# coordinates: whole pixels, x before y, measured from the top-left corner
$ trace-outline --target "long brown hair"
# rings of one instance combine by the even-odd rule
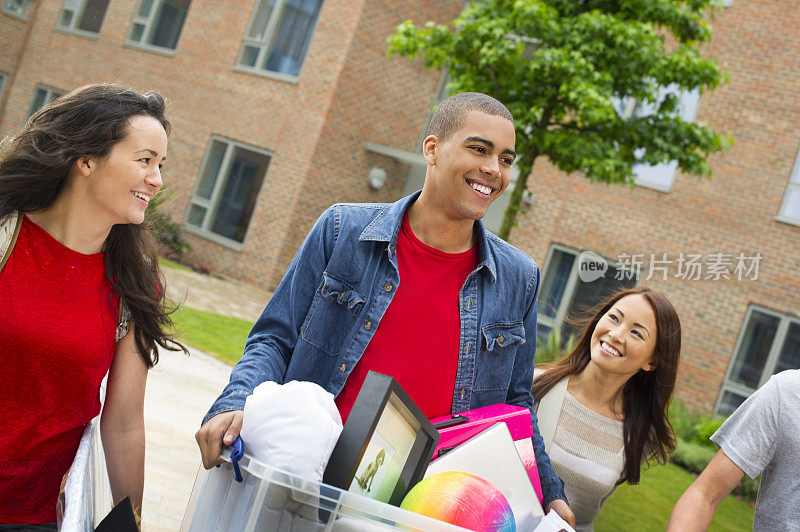
[[[126,134],[130,117],[141,115],[157,118],[168,134],[171,126],[165,116],[165,100],[158,92],[142,94],[120,85],[96,84],[81,87],[57,99],[31,116],[22,130],[11,139],[6,139],[0,151],[0,219],[13,211],[31,212],[46,208],[51,205],[63,188],[71,168],[80,156],[104,158]],[[135,344],[146,365],[151,368],[158,360],[157,345],[169,350],[186,352],[186,348],[168,332],[172,324],[170,313],[175,310],[166,306],[164,285],[160,273],[155,243],[149,231],[149,221],[142,224],[118,224],[113,226],[104,244],[106,274],[113,287],[131,311],[131,320],[135,325]]]
[[[559,382],[568,376],[582,372],[590,361],[590,344],[592,335],[599,321],[617,301],[629,295],[641,295],[649,304],[654,312],[657,332],[654,352],[652,357],[653,369],[649,371],[641,370],[629,379],[622,389],[624,418],[623,427],[625,461],[623,480],[631,484],[639,483],[641,465],[654,459],[662,465],[675,448],[676,439],[668,418],[667,409],[674,390],[681,345],[681,327],[679,318],[674,308],[664,295],[644,286],[617,292],[598,304],[590,313],[579,342],[567,356],[556,362],[541,366],[546,371],[536,379],[533,388],[534,401],[538,402]]]

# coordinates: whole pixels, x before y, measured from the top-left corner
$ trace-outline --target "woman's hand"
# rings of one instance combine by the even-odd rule
[[[136,348],[134,338],[134,326],[132,322],[128,332],[118,343],[109,373],[106,395],[100,425],[102,439],[114,505],[129,496],[135,511],[141,515],[144,478],[145,440],[143,411],[147,372],[147,367]]]
[[[574,514],[568,505],[567,502],[562,499],[557,499],[550,502],[545,509],[545,514],[552,510],[553,510],[573,528],[575,528],[576,523]]]

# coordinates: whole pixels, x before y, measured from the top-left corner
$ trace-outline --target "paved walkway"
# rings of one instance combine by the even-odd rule
[[[273,293],[261,287],[239,281],[222,279],[213,276],[200,274],[193,271],[180,270],[172,268],[163,268],[166,278],[168,298],[173,301],[183,302],[186,306],[244,319],[253,322],[258,318],[266,303]]]
[[[149,372],[145,400],[146,445],[145,478],[142,523],[144,532],[163,532],[179,530],[200,462],[200,455],[194,437],[203,416],[228,381],[231,366],[192,348],[188,357],[181,353],[161,352],[159,363]],[[169,297],[191,307],[255,321],[271,294],[263,289],[235,281],[228,281],[188,271],[165,269]]]

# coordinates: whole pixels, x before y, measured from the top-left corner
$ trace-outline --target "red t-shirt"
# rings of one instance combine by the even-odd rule
[[[83,255],[62,245],[25,216],[15,248],[0,275],[0,451],[0,524],[36,524],[56,521],[56,502],[61,481],[74,459],[84,427],[100,411],[99,386],[112,361],[115,347],[115,333],[118,316],[118,300],[106,278],[103,253]]]
[[[446,253],[424,244],[412,233],[406,214],[397,241],[397,256],[400,278],[400,284],[375,333],[358,364],[354,367],[336,401],[343,420],[347,418],[369,370],[392,375],[428,418],[450,414],[457,369],[460,341],[459,293],[468,275],[478,266],[478,245],[466,252],[454,254]]]

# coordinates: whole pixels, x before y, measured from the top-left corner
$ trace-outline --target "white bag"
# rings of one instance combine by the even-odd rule
[[[241,435],[250,456],[273,467],[315,482],[320,482],[333,449],[342,431],[342,421],[332,395],[316,384],[309,382],[292,381],[282,385],[269,381],[256,387],[245,403]]]
[[[64,532],[93,532],[95,528],[113,508],[113,501],[103,447],[100,434],[100,414],[89,422],[86,426],[73,462],[67,474],[67,481],[57,503],[57,517],[58,529]],[[101,404],[104,404],[108,376],[108,372],[101,383],[99,392]]]
[[[89,532],[94,530],[96,525],[109,513],[113,506],[109,480],[99,430],[100,417],[98,415],[86,426],[75,458],[67,474],[67,481],[63,492],[59,498],[57,510],[59,529],[65,532]]]

